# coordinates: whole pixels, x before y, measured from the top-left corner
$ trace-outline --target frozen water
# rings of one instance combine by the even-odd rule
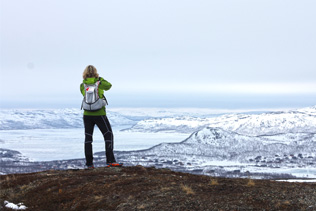
[[[41,129],[19,130],[0,130],[0,135],[2,142],[0,142],[0,148],[12,149],[20,152],[31,160],[36,161],[44,161],[68,159],[83,158],[84,156],[84,129],[80,128],[75,128],[71,129]],[[190,134],[176,133],[168,133],[164,132],[158,133],[150,133],[121,131],[114,129],[114,150],[126,151],[146,149],[163,142],[168,142],[170,143],[183,141]],[[103,151],[105,146],[101,132],[96,128],[95,128],[93,140],[93,148],[94,152]]]

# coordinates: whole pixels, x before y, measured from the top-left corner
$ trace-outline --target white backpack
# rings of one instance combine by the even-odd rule
[[[85,92],[84,98],[82,102],[82,108],[87,111],[96,111],[107,105],[107,102],[105,97],[103,95],[103,98],[100,98],[98,93],[98,89],[100,82],[101,81],[98,81],[94,84],[84,84]]]

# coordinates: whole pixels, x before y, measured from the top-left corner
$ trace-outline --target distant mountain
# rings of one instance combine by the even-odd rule
[[[83,126],[82,115],[83,117],[83,111],[78,108],[68,109],[0,109],[0,130],[14,130],[35,129],[39,129],[82,128]],[[112,109],[107,109],[107,115],[113,127],[128,128],[134,125],[139,121],[146,119],[154,118],[177,117],[182,115],[191,116],[214,116],[213,112],[217,113],[220,111],[209,109],[187,109],[151,108],[114,108]]]
[[[71,128],[83,128],[82,112],[83,113],[80,109],[45,109],[41,110],[27,109],[21,109],[17,110],[13,109],[8,109],[4,110],[0,110],[0,130],[10,130],[33,129],[48,129]],[[136,123],[134,120],[115,112],[108,112],[109,119],[113,126],[132,125]]]
[[[266,135],[272,135],[288,133],[316,133],[316,106],[312,107],[301,109],[282,112],[272,112],[255,115],[245,115],[241,114],[231,115],[226,115],[215,119],[209,126],[215,127],[220,127],[226,130],[236,132],[240,134],[255,136]]]
[[[278,112],[271,112],[260,114],[229,114],[216,117],[203,118],[193,117],[183,117],[161,118],[153,118],[140,121],[128,130],[132,131],[147,132],[172,131],[179,132],[184,132],[184,133],[196,131],[208,126],[221,128],[227,131],[235,132],[240,134],[252,136],[267,135],[273,135],[285,133],[316,133],[316,106],[307,108],[295,110]]]

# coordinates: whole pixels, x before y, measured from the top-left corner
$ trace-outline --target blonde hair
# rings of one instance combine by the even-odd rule
[[[88,65],[85,69],[83,73],[83,79],[90,78],[94,78],[92,77],[97,78],[99,77],[99,75],[97,72],[97,69],[92,65]]]

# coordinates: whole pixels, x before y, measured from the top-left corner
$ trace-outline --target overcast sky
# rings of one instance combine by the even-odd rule
[[[2,102],[17,98],[26,101],[36,102],[39,95],[42,100],[67,101],[73,105],[80,104],[81,97],[79,91],[79,86],[82,80],[82,72],[87,65],[92,64],[97,68],[101,76],[113,84],[113,88],[108,95],[114,99],[120,99],[121,104],[131,105],[131,100],[138,99],[139,105],[154,96],[183,96],[187,93],[196,96],[206,96],[257,95],[276,95],[283,94],[300,96],[316,94],[316,1],[312,0],[203,0],[158,0],[85,1],[81,0],[1,0],[1,87],[0,94]],[[135,98],[128,100],[131,93]]]

